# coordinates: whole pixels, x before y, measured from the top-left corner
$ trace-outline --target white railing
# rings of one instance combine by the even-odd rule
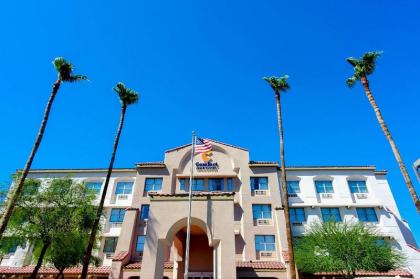
[[[368,197],[369,196],[365,193],[356,193],[355,195],[357,199],[367,199]]]
[[[294,193],[290,193],[289,192],[288,197],[298,197],[298,194]]]
[[[272,251],[259,251],[259,257],[260,259],[264,259],[273,258],[275,255],[276,254]]]
[[[325,199],[332,199],[333,198],[333,194],[331,193],[321,193],[321,197]]]
[[[122,222],[110,222],[110,228],[120,228],[122,226]]]
[[[264,226],[271,225],[271,219],[256,219],[255,222],[256,225],[259,226]]]
[[[267,196],[269,194],[268,190],[254,190],[254,195],[257,196]]]
[[[128,194],[118,194],[117,197],[118,200],[127,200],[128,198]]]

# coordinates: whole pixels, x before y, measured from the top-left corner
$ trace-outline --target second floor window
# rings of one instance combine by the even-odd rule
[[[96,194],[99,194],[101,190],[102,184],[102,182],[86,182],[85,185],[86,189],[88,189],[92,191]]]
[[[290,208],[290,221],[293,222],[305,222],[306,220],[306,218],[304,208]]]
[[[367,188],[366,183],[365,181],[348,181],[349,186],[352,193],[366,193],[368,192]]]
[[[255,238],[255,244],[256,250],[257,252],[262,251],[275,251],[275,236],[273,235],[256,235]]]
[[[136,252],[143,252],[144,250],[145,236],[143,235],[139,235],[137,236],[136,245]]]
[[[179,179],[180,185],[180,190],[182,191],[186,191],[186,180],[185,178],[181,178]]]
[[[118,237],[106,237],[105,240],[105,242],[103,250],[104,253],[114,253],[117,245],[118,239]]]
[[[361,222],[377,222],[378,220],[376,213],[374,208],[358,208],[356,209],[358,217]]]
[[[111,210],[110,221],[112,223],[122,223],[124,219],[125,211],[125,209],[122,209],[114,208]]]
[[[252,205],[253,214],[253,218],[254,220],[259,219],[271,219],[272,217],[271,205],[265,204],[256,204]]]
[[[153,191],[161,191],[162,187],[162,178],[146,178],[145,185],[145,190],[146,192]]]
[[[142,205],[141,208],[140,220],[147,220],[149,217],[149,207],[151,206],[147,205]]]
[[[234,191],[233,179],[231,178],[227,178],[226,182],[227,186],[226,184],[227,191],[231,192]]]
[[[223,179],[219,178],[215,178],[217,179],[209,179],[208,182],[209,191],[223,191]]]
[[[300,193],[300,190],[299,181],[287,181],[287,187],[288,193]]]
[[[321,208],[321,212],[323,221],[326,222],[340,222],[342,221],[339,208]]]
[[[321,181],[315,181],[315,184],[317,193],[334,193],[333,187],[332,185],[332,181],[328,180],[322,180],[324,181],[319,180]]]
[[[251,177],[251,189],[252,191],[257,190],[268,190],[268,177]]]
[[[130,194],[132,193],[133,183],[134,182],[118,182],[116,188],[115,194]]]
[[[194,179],[193,182],[192,191],[205,191],[204,180],[205,179]]]

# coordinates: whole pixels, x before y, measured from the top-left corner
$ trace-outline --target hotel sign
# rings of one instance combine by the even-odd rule
[[[196,162],[196,169],[199,170],[218,170],[219,166],[217,162],[213,162],[212,160],[207,161],[209,162],[199,163],[201,162]]]

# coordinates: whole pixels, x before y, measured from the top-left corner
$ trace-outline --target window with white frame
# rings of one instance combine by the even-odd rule
[[[125,209],[115,208],[114,207],[111,211],[110,218],[110,222],[113,223],[122,223],[124,219],[125,213]]]
[[[304,208],[291,208],[289,209],[290,221],[293,222],[304,222],[306,221],[306,217]]]
[[[251,189],[252,191],[257,190],[268,190],[268,177],[251,177]]]
[[[287,189],[289,194],[298,193],[300,193],[300,187],[298,179],[297,181],[287,181]]]
[[[342,221],[340,212],[339,208],[321,208],[321,212],[323,221],[326,222],[340,222]]]
[[[212,179],[208,179],[208,185],[209,191],[223,191],[223,179],[221,178],[214,178]]]
[[[114,253],[117,245],[118,239],[118,237],[106,237],[105,240],[103,251],[105,253]]]
[[[117,195],[132,194],[133,182],[124,182],[120,181],[122,182],[117,182],[115,194]]]
[[[262,251],[275,251],[275,236],[273,235],[255,235],[255,247],[257,252]]]
[[[136,241],[136,252],[138,252],[142,253],[144,250],[145,236],[143,235],[138,235]]]
[[[272,219],[272,216],[271,205],[267,204],[253,204],[252,207],[253,214],[253,218],[254,220],[261,219]]]
[[[314,182],[316,183],[315,184],[317,193],[334,193],[334,190],[332,185],[332,181],[330,180],[318,180]]]
[[[153,191],[161,191],[162,187],[162,183],[163,179],[161,178],[146,178],[145,183],[145,190],[146,192]]]
[[[101,190],[102,186],[102,182],[98,181],[88,181],[90,182],[85,182],[85,186],[87,190],[88,189],[92,191],[96,194],[99,194]]]
[[[366,181],[348,181],[348,184],[352,193],[368,193],[367,187],[366,185]]]
[[[378,222],[378,218],[377,216],[374,208],[358,208],[356,209],[359,221],[364,222]]]

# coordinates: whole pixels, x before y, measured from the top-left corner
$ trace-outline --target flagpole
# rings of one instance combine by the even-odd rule
[[[194,130],[192,133],[192,141],[191,162],[191,171],[189,185],[188,213],[187,228],[186,250],[185,259],[184,275],[184,279],[188,279],[189,264],[190,240],[191,220],[192,194],[193,178],[194,162],[195,144],[196,138]]]

